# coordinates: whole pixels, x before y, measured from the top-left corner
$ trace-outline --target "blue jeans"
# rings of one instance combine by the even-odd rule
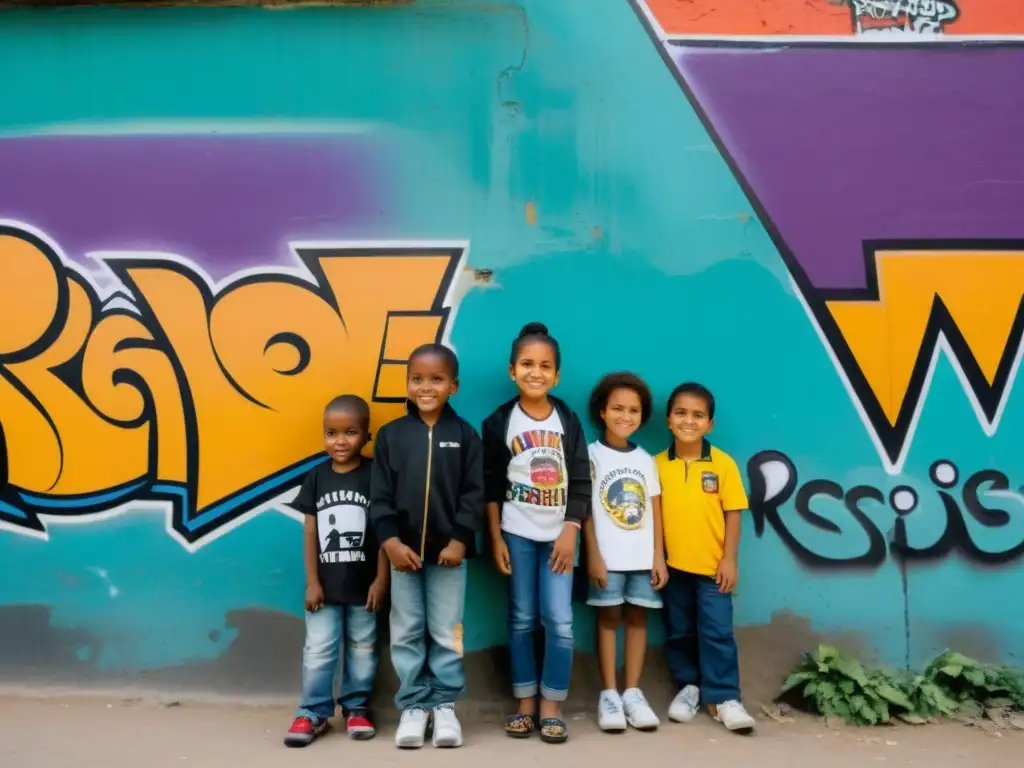
[[[509,634],[513,695],[518,699],[535,697],[539,693],[549,701],[563,701],[567,698],[573,658],[573,625],[572,603],[573,573],[555,574],[548,565],[554,542],[538,542],[507,533],[505,537],[511,559]],[[543,666],[538,687],[538,670],[535,657],[534,636],[537,626],[543,626],[545,636]]]
[[[702,702],[706,705],[718,705],[728,700],[740,700],[738,654],[733,632],[733,608],[732,595],[721,593],[713,578],[685,572],[670,568],[668,583],[663,590],[664,609],[662,613],[666,632],[665,653],[667,664],[676,684],[680,689],[688,685],[700,687]]]
[[[465,686],[463,662],[463,614],[466,580],[466,567],[465,563],[454,569],[426,563],[420,572],[401,572],[391,568],[390,650],[392,663],[401,684],[394,700],[400,711],[415,707],[430,709],[444,703],[454,703],[463,693]]]
[[[345,659],[341,687],[337,700],[344,712],[368,707],[378,662],[376,645],[377,617],[362,606],[325,605],[316,612],[306,612],[306,636],[302,668],[302,694],[296,716],[324,719],[335,715],[335,681],[340,658]]]

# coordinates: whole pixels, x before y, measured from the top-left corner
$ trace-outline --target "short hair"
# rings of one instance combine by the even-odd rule
[[[652,413],[652,396],[648,385],[638,376],[630,372],[614,372],[606,375],[600,380],[591,392],[589,403],[589,415],[594,425],[602,429],[605,425],[601,417],[601,412],[606,410],[609,398],[613,391],[620,389],[627,389],[636,393],[640,399],[641,409],[641,426],[647,423]]]
[[[561,358],[559,344],[549,333],[545,324],[537,322],[531,322],[522,327],[518,336],[513,342],[510,355],[510,365],[514,366],[519,358],[523,347],[529,343],[540,342],[548,345],[552,351],[555,361],[555,370],[560,372]]]
[[[715,397],[708,388],[696,382],[686,382],[677,386],[672,392],[668,399],[666,409],[666,417],[670,416],[672,411],[675,400],[681,395],[686,394],[692,395],[703,399],[706,404],[709,419],[714,419],[716,407]]]
[[[407,360],[410,365],[415,359],[428,356],[436,356],[441,358],[448,369],[453,380],[457,380],[459,376],[459,361],[455,352],[447,346],[437,343],[429,343],[418,346],[411,354]]]
[[[352,394],[343,394],[332,399],[327,405],[324,410],[325,413],[338,411],[343,411],[355,416],[368,431],[370,423],[370,409],[368,404],[362,397]]]

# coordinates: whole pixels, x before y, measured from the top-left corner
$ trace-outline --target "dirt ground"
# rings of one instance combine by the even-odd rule
[[[353,743],[335,729],[306,749],[288,750],[281,743],[293,713],[289,708],[200,703],[163,704],[130,699],[74,697],[37,699],[0,697],[0,766],[7,768],[215,768],[238,765],[254,768],[308,765],[310,760],[343,761],[352,756],[372,759],[376,766],[410,765],[478,768],[483,762],[491,768],[564,765],[568,760],[584,765],[624,765],[637,758],[662,764],[774,767],[825,764],[830,768],[884,764],[894,766],[938,766],[955,765],[1018,766],[1024,764],[1024,733],[995,734],[957,724],[920,727],[828,728],[816,718],[803,716],[791,723],[779,724],[758,713],[759,729],[753,736],[732,735],[704,715],[690,725],[666,724],[656,733],[604,734],[597,729],[592,716],[579,715],[570,721],[571,739],[565,746],[546,745],[536,740],[515,743],[502,735],[499,722],[464,715],[466,743],[462,750],[436,750],[428,746],[416,753],[398,751],[393,744],[394,723],[384,723],[376,740]]]

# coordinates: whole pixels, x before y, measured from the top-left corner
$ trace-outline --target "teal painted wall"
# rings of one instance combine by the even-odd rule
[[[558,393],[583,412],[590,387],[607,370],[631,368],[648,379],[659,401],[682,379],[700,379],[718,395],[717,443],[741,461],[771,462],[744,533],[736,618],[741,627],[769,624],[779,611],[805,617],[820,634],[850,632],[888,662],[916,664],[949,644],[1013,662],[1024,652],[1024,611],[1006,598],[1024,587],[1017,558],[1024,533],[1019,446],[1024,410],[1012,387],[1016,368],[1003,366],[1004,405],[987,436],[968,395],[979,381],[966,356],[938,356],[918,421],[900,428],[906,453],[898,468],[871,437],[872,388],[832,360],[844,336],[817,316],[819,288],[793,272],[802,256],[771,216],[777,190],[769,169],[716,99],[715,86],[757,92],[742,67],[715,80],[712,62],[675,65],[626,0],[526,0],[504,3],[419,1],[411,6],[373,9],[97,9],[3,14],[0,80],[0,215],[9,228],[0,249],[0,326],[13,328],[34,290],[27,256],[11,243],[43,242],[57,274],[91,287],[96,301],[90,334],[102,325],[99,304],[150,308],[139,321],[171,360],[184,352],[156,306],[159,290],[126,267],[125,255],[163,253],[153,264],[221,281],[238,272],[280,277],[299,268],[288,243],[330,244],[336,250],[371,241],[404,254],[443,241],[456,261],[447,326],[439,306],[416,306],[442,326],[463,362],[459,412],[476,424],[513,392],[506,373],[508,344],[524,321],[543,320],[563,344],[564,370]],[[159,465],[133,416],[112,415],[125,389],[84,397],[119,426],[91,452],[109,449],[95,471],[72,471],[89,453],[89,413],[64,404],[38,360],[65,325],[42,318],[34,338],[0,333],[0,413],[10,471],[0,504],[0,615],[5,615],[5,679],[17,682],[33,664],[51,681],[73,682],[141,671],[174,671],[218,659],[242,642],[238,615],[301,615],[301,527],[269,500],[295,484],[285,470],[316,453],[316,418],[330,379],[288,394],[297,418],[224,424],[241,438],[213,449],[209,422],[199,428],[199,457],[225,453],[213,473],[276,462],[248,501],[237,494],[219,511],[194,498],[189,472]],[[1000,217],[1006,198],[960,209],[964,232],[915,216],[928,202],[903,197],[880,206],[901,206],[920,229],[908,236],[859,218],[863,241],[912,236],[925,249],[979,250],[960,241],[989,237],[1020,260],[1021,224]],[[468,652],[504,643],[505,606],[501,579],[482,561],[470,571],[465,643]],[[819,517],[798,514],[796,496],[771,507],[785,481],[785,463],[764,451],[781,451],[799,477],[877,489],[877,499],[861,501],[865,526],[840,502],[818,494],[809,502]],[[346,386],[380,398],[374,418],[395,412],[374,385],[378,363],[341,376]],[[906,485],[918,494],[900,551],[892,492]],[[1022,150],[992,141],[1002,149],[1007,195],[1021,195]],[[960,472],[946,507],[928,471],[939,458],[955,463]],[[825,231],[838,180],[800,213]],[[368,293],[386,289],[334,282],[342,316]],[[884,344],[913,336],[908,311],[890,310]],[[1020,314],[1002,339],[979,341],[1016,360]],[[975,279],[971,291],[1010,281],[1019,303],[1024,280],[996,271]],[[653,453],[668,435],[657,417],[640,440]],[[174,530],[166,500],[201,508]],[[961,487],[976,471],[1006,473],[985,478],[970,502]],[[252,319],[243,313],[219,341],[221,354]],[[785,113],[799,84],[793,81],[768,100]],[[977,297],[952,323],[967,328],[985,301]],[[590,615],[580,606],[578,645],[591,645]],[[870,196],[844,200],[849,209],[868,213],[880,205]],[[996,84],[974,96],[983,106],[1004,104]],[[489,285],[461,276],[466,266],[494,271]],[[789,131],[777,113],[763,125],[771,136]],[[55,433],[63,436],[64,457],[48,449]],[[978,53],[956,51],[967,72]],[[750,52],[722,49],[714,55],[741,59]],[[367,331],[359,350],[381,343]],[[978,505],[1006,510],[988,518]]]

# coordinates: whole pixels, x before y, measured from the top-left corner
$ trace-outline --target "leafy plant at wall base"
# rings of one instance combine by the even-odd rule
[[[856,725],[888,724],[894,718],[913,724],[922,724],[952,715],[970,720],[986,713],[991,719],[993,711],[1004,713],[1010,709],[1024,709],[1024,676],[1008,667],[984,664],[958,653],[947,651],[935,658],[921,674],[895,673],[879,669],[867,670],[856,660],[833,646],[821,645],[813,653],[805,654],[784,682],[777,698],[796,699],[824,716],[836,716]]]
[[[1002,666],[984,664],[956,652],[947,651],[935,658],[925,669],[924,677],[940,689],[956,702],[976,701],[985,706],[1006,706],[1016,708],[1024,708],[1024,678],[1013,670]]]
[[[900,713],[900,719],[911,724],[923,724],[945,716],[951,715],[957,712],[959,707],[957,702],[946,693],[943,688],[925,676],[920,674],[907,677],[902,686],[910,704],[907,713]]]
[[[860,725],[871,725],[890,722],[893,708],[909,712],[911,703],[890,676],[881,671],[874,671],[869,675],[857,660],[844,654],[835,646],[821,645],[812,653],[805,655],[783,683],[779,696],[783,697],[796,691],[822,715],[839,717],[849,722]]]

